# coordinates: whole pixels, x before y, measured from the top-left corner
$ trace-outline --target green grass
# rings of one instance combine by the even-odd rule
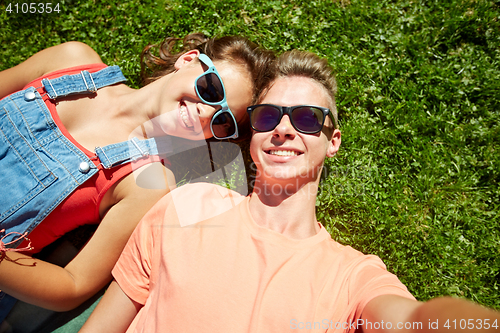
[[[57,14],[10,14],[5,11],[8,0],[0,3],[0,70],[13,66],[39,50],[69,40],[85,41],[98,52],[106,63],[121,65],[132,86],[139,86],[139,52],[147,43],[158,42],[165,36],[181,36],[193,32],[202,32],[210,36],[234,34],[246,35],[261,45],[281,52],[293,48],[312,51],[327,58],[336,70],[339,83],[339,104],[343,142],[340,153],[327,163],[326,175],[318,201],[318,216],[336,240],[367,253],[378,254],[386,263],[389,270],[397,274],[420,301],[441,295],[457,295],[500,309],[500,229],[499,224],[500,186],[499,125],[500,90],[500,2],[483,0],[331,1],[274,1],[270,0],[240,1],[196,0],[142,1],[60,1],[61,12]]]

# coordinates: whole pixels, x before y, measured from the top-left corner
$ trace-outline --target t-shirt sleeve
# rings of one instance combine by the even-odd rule
[[[136,302],[144,305],[149,295],[152,270],[155,251],[155,247],[159,246],[160,229],[164,219],[167,195],[156,204],[142,219],[132,234],[120,257],[112,271],[112,275],[126,295]]]
[[[352,272],[353,277],[348,285],[350,297],[354,306],[349,316],[352,321],[359,319],[367,303],[378,296],[385,295],[396,295],[414,300],[414,298],[403,283],[393,274],[387,271],[386,267],[382,260],[376,256],[372,255],[367,255],[356,265]]]

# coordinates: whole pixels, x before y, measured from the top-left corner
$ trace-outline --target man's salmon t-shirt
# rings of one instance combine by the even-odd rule
[[[397,277],[387,271],[382,261],[376,256],[363,254],[350,247],[336,243],[322,225],[319,233],[307,239],[292,239],[256,224],[249,210],[249,198],[217,185],[199,183],[183,186],[174,190],[157,203],[137,227],[113,271],[113,276],[129,298],[143,305],[127,332],[231,332],[354,332],[362,311],[367,302],[379,295],[392,294],[414,299]]]

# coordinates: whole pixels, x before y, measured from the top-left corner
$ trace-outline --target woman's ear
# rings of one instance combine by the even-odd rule
[[[341,142],[341,134],[340,130],[336,129],[335,129],[331,138],[329,141],[328,146],[326,157],[332,157],[338,152]]]
[[[199,50],[194,49],[187,52],[181,55],[176,61],[174,65],[175,69],[177,70],[184,66],[184,65],[188,64],[194,60],[194,59],[198,58],[200,54]]]

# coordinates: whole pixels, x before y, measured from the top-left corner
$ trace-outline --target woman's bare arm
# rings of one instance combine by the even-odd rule
[[[103,288],[111,279],[111,271],[136,225],[148,210],[162,197],[167,193],[170,189],[146,189],[140,187],[136,184],[133,173],[119,182],[114,190],[117,202],[106,213],[95,233],[79,254],[64,268],[57,266],[13,252],[7,252],[7,256],[0,264],[0,289],[13,296],[26,302],[57,311],[65,311],[74,308]],[[169,182],[175,184],[171,171],[166,169],[168,175]]]

